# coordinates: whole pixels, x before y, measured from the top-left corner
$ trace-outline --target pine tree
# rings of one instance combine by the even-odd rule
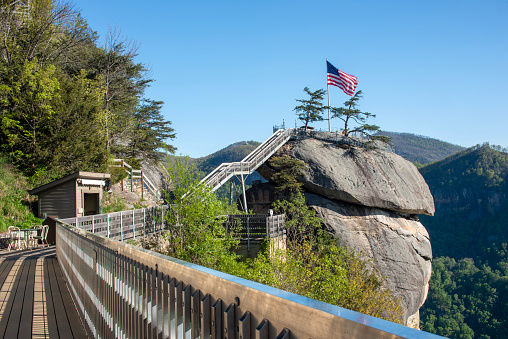
[[[307,100],[301,100],[297,99],[296,101],[301,103],[301,105],[295,107],[294,110],[301,121],[305,123],[305,130],[307,130],[308,124],[311,122],[322,121],[323,119],[322,115],[324,110],[327,106],[323,106],[322,101],[324,97],[325,92],[322,88],[313,92],[307,87],[305,87],[304,90],[311,98]]]
[[[170,127],[171,121],[166,121],[162,115],[161,110],[163,102],[144,99],[137,109],[134,115],[135,124],[130,138],[129,149],[130,156],[134,158],[140,157],[155,161],[160,160],[161,156],[167,152],[173,153],[176,149],[167,143],[166,140],[175,138],[174,129]]]

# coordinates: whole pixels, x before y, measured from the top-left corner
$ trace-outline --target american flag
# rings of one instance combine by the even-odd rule
[[[331,64],[327,60],[327,80],[329,85],[333,85],[338,87],[342,89],[347,95],[353,96],[357,85],[358,85],[358,81],[356,77],[348,74],[338,69]]]

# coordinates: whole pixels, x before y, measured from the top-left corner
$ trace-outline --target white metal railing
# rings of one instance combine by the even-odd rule
[[[201,182],[212,187],[212,191],[217,189],[235,175],[248,175],[252,173],[289,140],[293,132],[293,129],[279,129],[277,131],[242,160],[239,162],[227,163],[223,163],[203,179]]]
[[[111,238],[122,241],[129,239],[135,239],[140,236],[160,231],[165,228],[164,221],[164,216],[166,213],[167,205],[159,208],[154,207],[116,212],[104,214],[60,219],[59,221],[107,238]]]

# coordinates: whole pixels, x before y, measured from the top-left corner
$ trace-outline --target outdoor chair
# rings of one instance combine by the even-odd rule
[[[30,248],[38,247],[39,242],[37,241],[40,239],[41,239],[43,225],[35,225],[31,227],[37,231],[35,232],[33,232],[30,237],[29,240],[31,242],[29,245]]]
[[[16,248],[19,250],[23,249],[26,246],[25,239],[22,233],[19,228],[20,227],[11,226],[8,228],[8,232],[10,237],[10,242],[8,248],[9,252],[13,247]]]
[[[44,245],[44,243],[49,246],[48,242],[47,241],[47,235],[49,228],[49,226],[47,225],[37,225],[36,228],[41,229],[40,234],[39,236],[39,232],[36,236],[33,237],[34,241],[38,244],[39,240],[41,241],[42,247],[46,247]]]

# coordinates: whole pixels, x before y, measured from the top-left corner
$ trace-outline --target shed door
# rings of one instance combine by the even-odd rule
[[[84,216],[99,214],[99,193],[84,193]]]

